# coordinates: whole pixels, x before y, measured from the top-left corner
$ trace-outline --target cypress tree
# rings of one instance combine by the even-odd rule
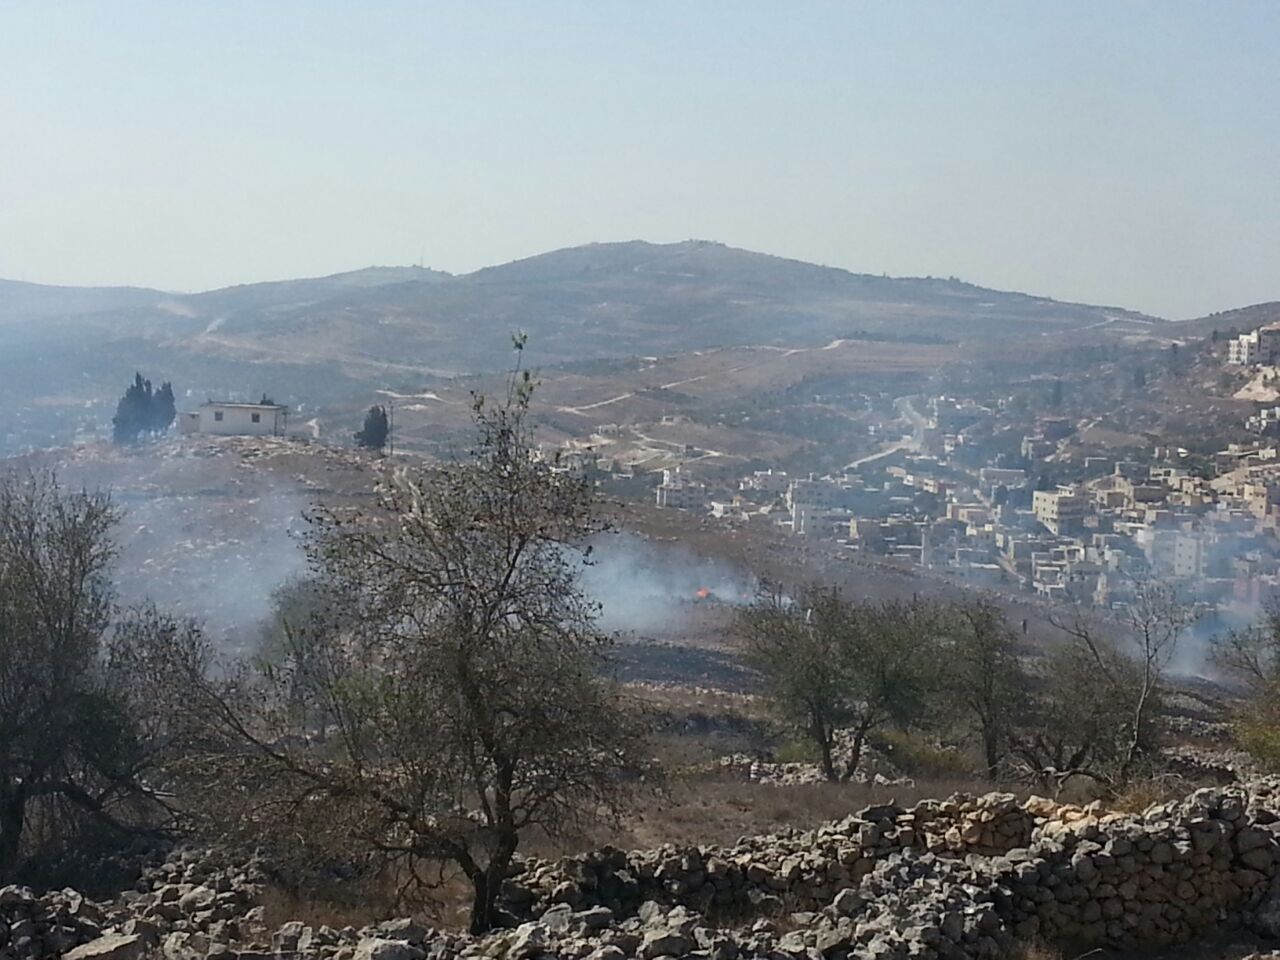
[[[367,412],[362,429],[356,433],[354,438],[357,445],[363,448],[381,450],[385,447],[389,433],[389,422],[386,408],[380,405],[374,405]]]

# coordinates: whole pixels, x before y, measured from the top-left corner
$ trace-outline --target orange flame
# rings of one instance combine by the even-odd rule
[[[699,599],[706,599],[711,596],[711,592],[709,588],[701,587],[696,592],[695,596]]]

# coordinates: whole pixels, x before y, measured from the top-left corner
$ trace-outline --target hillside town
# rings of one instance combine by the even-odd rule
[[[1045,411],[1014,410],[1009,398],[984,400],[936,395],[898,398],[899,426],[911,430],[899,440],[885,439],[881,452],[834,473],[796,475],[779,468],[754,469],[731,484],[702,476],[698,457],[666,468],[654,495],[658,507],[686,510],[726,525],[768,524],[798,537],[827,539],[856,555],[898,565],[920,567],[978,587],[1021,591],[1041,598],[1110,606],[1123,605],[1136,580],[1155,578],[1170,583],[1205,612],[1260,603],[1280,587],[1280,446],[1273,438],[1280,427],[1280,407],[1260,409],[1245,425],[1259,436],[1251,442],[1229,442],[1210,455],[1196,455],[1170,444],[1112,454],[1080,439],[1095,423]],[[1225,363],[1264,369],[1280,352],[1280,324],[1272,324],[1230,339]]]
[[[798,536],[830,538],[855,551],[939,570],[984,586],[1013,585],[1046,598],[1070,598],[1108,604],[1124,599],[1124,585],[1140,574],[1181,582],[1196,600],[1214,605],[1253,601],[1278,584],[1277,517],[1280,512],[1280,452],[1274,444],[1230,445],[1215,456],[1210,477],[1178,465],[1177,451],[1161,450],[1152,463],[1089,456],[1080,481],[1036,490],[1031,466],[1007,467],[992,463],[974,468],[959,464],[953,450],[980,444],[978,425],[993,419],[991,410],[969,410],[974,422],[951,432],[940,427],[958,408],[946,397],[930,399],[931,416],[917,452],[903,453],[837,475],[796,477],[779,470],[756,471],[741,478],[735,491],[719,491],[678,467],[666,470],[656,493],[656,505],[705,513],[725,523],[770,523]],[[1030,462],[1049,462],[1074,430],[1071,424],[1048,417],[1022,444]]]

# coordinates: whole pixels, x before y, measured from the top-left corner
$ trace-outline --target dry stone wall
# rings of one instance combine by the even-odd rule
[[[262,927],[262,876],[252,864],[229,868],[197,852],[181,852],[145,874],[135,891],[110,904],[93,904],[69,890],[36,897],[17,887],[0,888],[0,960],[66,956],[76,960],[200,960],[452,960],[456,958],[599,960],[656,960],[685,957],[701,960],[908,960],[982,960],[1004,956],[1013,944],[1031,939],[1150,947],[1193,940],[1226,925],[1245,923],[1262,935],[1280,938],[1280,790],[1274,782],[1202,790],[1138,814],[1111,814],[1098,805],[1077,807],[1001,794],[875,807],[818,829],[743,839],[731,847],[675,848],[630,852],[607,850],[558,861],[526,861],[504,888],[513,916],[511,928],[480,937],[438,931],[404,918],[357,929],[287,923],[271,932]]]
[[[993,957],[1014,941],[1033,939],[1149,946],[1189,941],[1225,923],[1247,921],[1280,937],[1280,793],[1272,782],[1244,787],[1203,789],[1176,803],[1154,806],[1140,815],[1107,813],[1099,804],[1076,808],[1037,798],[1020,805],[1008,794],[923,802],[912,808],[876,807],[818,830],[744,839],[732,848],[667,848],[631,853],[610,850],[554,863],[532,863],[508,887],[515,903],[531,911],[605,909],[618,916],[655,909],[691,910],[722,923],[735,917],[791,915],[800,926],[786,935],[791,946],[829,956]],[[763,944],[738,944],[750,953]]]
[[[873,806],[849,818],[811,830],[744,838],[730,848],[666,846],[652,850],[625,852],[611,848],[557,861],[525,860],[522,873],[507,884],[506,895],[514,908],[523,913],[561,902],[575,907],[606,906],[618,913],[631,913],[645,900],[729,913],[776,911],[784,906],[807,911],[828,905],[832,896],[868,875],[878,861],[911,848],[955,857],[971,854],[993,855],[1030,843],[1036,819],[1010,794],[991,794],[980,797],[960,795],[947,800],[925,800],[908,809],[894,805]]]

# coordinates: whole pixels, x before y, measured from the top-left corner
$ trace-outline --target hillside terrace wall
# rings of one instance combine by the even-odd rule
[[[217,856],[183,850],[143,874],[136,890],[109,904],[93,904],[71,890],[36,896],[18,887],[0,888],[0,960],[26,960],[65,954],[74,960],[219,957],[229,960],[442,960],[455,958],[613,960],[689,957],[698,960],[863,960],[999,958],[1016,942],[1106,943],[1146,947],[1189,941],[1241,920],[1269,936],[1280,937],[1280,795],[1275,782],[1207,789],[1138,814],[1110,814],[1098,807],[1066,807],[1037,798],[1023,803],[1003,794],[920,802],[913,807],[879,806],[817,829],[743,839],[731,847],[664,847],[648,851],[604,850],[555,862],[528,860],[504,888],[509,903],[527,919],[512,928],[477,937],[434,930],[408,920],[337,930],[291,922],[272,932],[262,927],[262,876],[254,865],[223,866]]]
[[[513,906],[533,916],[558,903],[575,909],[606,906],[616,916],[627,916],[648,901],[728,917],[828,910],[847,891],[858,890],[870,914],[877,914],[874,898],[866,895],[886,868],[946,875],[970,889],[958,909],[1017,939],[1149,945],[1188,941],[1224,922],[1254,911],[1275,882],[1280,858],[1280,793],[1273,782],[1249,786],[1200,790],[1179,802],[1155,806],[1140,814],[1108,814],[1099,807],[1062,806],[1037,798],[1019,805],[1010,794],[923,802],[909,809],[883,805],[817,829],[744,839],[730,848],[670,847],[626,853],[608,849],[555,862],[530,861],[506,889]]]

